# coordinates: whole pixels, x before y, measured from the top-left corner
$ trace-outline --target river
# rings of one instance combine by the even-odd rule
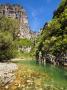
[[[48,64],[43,66],[41,65],[37,65],[35,61],[36,60],[27,60],[23,61],[18,61],[16,62],[17,64],[27,66],[27,68],[38,72],[41,73],[45,73],[43,74],[47,73],[47,75],[52,79],[48,80],[47,81],[47,77],[46,80],[42,80],[45,82],[42,82],[46,84],[44,85],[53,85],[57,87],[59,89],[52,89],[54,90],[67,90],[67,69],[65,68],[66,69],[59,67],[58,67],[51,65]],[[47,89],[43,89],[43,90],[47,90]],[[48,90],[52,90],[50,89],[48,89]]]

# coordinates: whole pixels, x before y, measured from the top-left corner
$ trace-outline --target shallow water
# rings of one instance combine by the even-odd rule
[[[65,69],[60,67],[56,67],[52,65],[46,64],[48,65],[41,66],[43,65],[37,65],[35,61],[33,60],[28,61],[30,60],[26,61],[28,60],[24,61],[19,61],[15,63],[23,64],[27,66],[28,66],[28,68],[35,70],[41,73],[47,73],[51,78],[51,80],[46,81],[46,84],[50,85],[54,85],[59,88],[61,87],[64,89],[58,89],[61,90],[67,90],[67,69]]]
[[[44,66],[44,71],[45,71],[51,76],[52,80],[53,81],[49,81],[49,83],[57,85],[59,88],[59,86],[62,87],[67,87],[67,70],[66,70],[63,68],[53,66],[49,65],[45,65],[47,66]]]

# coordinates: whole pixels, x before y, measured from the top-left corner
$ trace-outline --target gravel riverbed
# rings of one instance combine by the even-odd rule
[[[12,63],[0,63],[0,86],[1,84],[4,85],[8,84],[12,82],[13,82],[13,81],[15,78],[15,74],[14,73],[18,68],[18,66],[16,64]]]

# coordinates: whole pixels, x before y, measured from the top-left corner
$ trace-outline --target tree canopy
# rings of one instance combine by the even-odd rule
[[[53,55],[58,58],[59,55],[61,58],[67,53],[67,0],[62,0],[61,4],[60,5],[56,11],[55,10],[54,15],[51,21],[44,25],[44,26],[39,37],[38,38],[37,43],[38,41],[37,49],[43,53],[45,54],[45,53]]]
[[[18,36],[19,29],[18,25],[20,25],[17,23],[19,22],[13,19],[2,16],[0,16],[0,61],[7,60],[8,60],[14,57],[16,53],[16,46],[15,41],[17,38],[17,34]]]

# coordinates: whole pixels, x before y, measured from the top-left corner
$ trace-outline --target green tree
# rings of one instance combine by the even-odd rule
[[[19,28],[18,25],[18,21],[16,21],[12,19],[1,16],[0,19],[0,61],[6,60],[10,60],[10,59],[15,57],[17,48],[17,46],[15,42],[17,38],[18,33],[19,31],[18,32]]]
[[[62,1],[58,8],[55,12],[53,17],[51,21],[45,24],[42,30],[40,35],[37,40],[37,49],[43,53],[44,53],[44,57],[45,55],[45,53],[50,54],[56,57],[56,60],[60,57],[59,61],[60,60],[61,62],[63,57],[65,57],[63,56],[67,54],[67,0],[62,0]]]

